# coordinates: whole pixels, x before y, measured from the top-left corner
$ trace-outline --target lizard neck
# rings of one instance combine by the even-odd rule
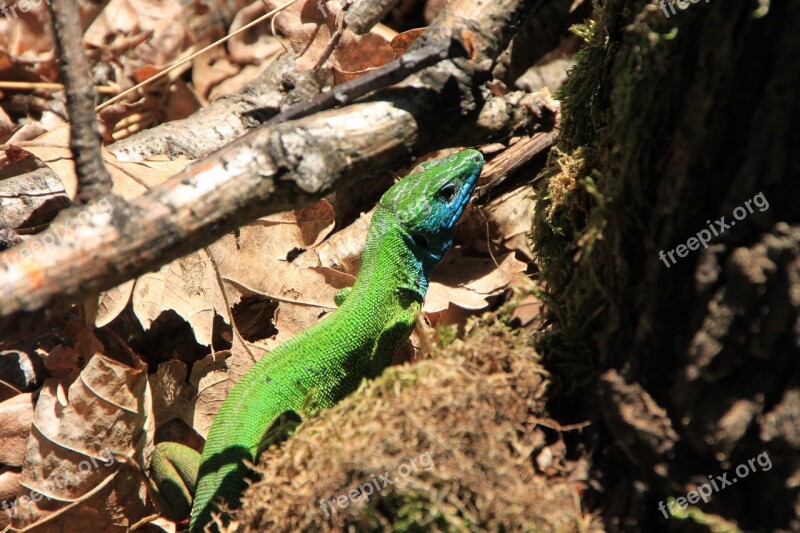
[[[398,302],[400,298],[414,300],[421,304],[427,290],[429,281],[429,274],[435,266],[425,252],[420,250],[414,245],[413,240],[391,211],[379,205],[372,218],[362,257],[361,267],[351,296],[360,299],[367,295],[381,296],[382,303]]]

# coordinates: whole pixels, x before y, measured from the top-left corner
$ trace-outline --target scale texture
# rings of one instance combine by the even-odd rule
[[[482,154],[475,150],[465,150],[448,157],[423,163],[384,194],[372,218],[362,257],[361,269],[354,285],[339,308],[310,329],[282,344],[254,365],[235,386],[224,402],[213,423],[201,457],[190,527],[191,532],[200,532],[220,508],[236,508],[251,472],[244,462],[255,463],[260,452],[273,442],[284,437],[303,412],[331,407],[356,389],[363,379],[377,377],[389,365],[393,354],[409,337],[422,306],[430,275],[452,244],[453,230],[473,191],[483,165]],[[165,477],[174,476],[176,466],[163,464],[169,462],[184,465],[195,451],[173,443],[168,443],[173,457],[179,447],[186,450],[186,456],[173,460],[165,457],[167,452],[157,454],[160,463],[152,468],[160,490]]]

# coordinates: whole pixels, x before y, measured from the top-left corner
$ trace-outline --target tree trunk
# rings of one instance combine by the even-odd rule
[[[540,192],[533,237],[547,287],[551,328],[539,338],[539,346],[564,387],[556,406],[562,424],[588,416],[593,419],[593,460],[596,483],[588,501],[601,510],[609,531],[681,529],[709,522],[735,524],[746,530],[800,530],[800,371],[800,185],[798,181],[800,54],[800,2],[694,1],[674,5],[612,0],[600,7],[595,24],[585,29],[587,42],[563,94],[562,152],[545,189]]]

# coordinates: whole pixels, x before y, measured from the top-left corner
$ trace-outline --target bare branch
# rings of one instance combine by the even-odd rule
[[[293,106],[265,122],[263,126],[268,126],[283,122],[300,118],[337,106],[346,105],[371,92],[398,82],[412,74],[448,58],[464,57],[466,51],[457,35],[454,39],[446,39],[408,53],[398,59],[353,80],[337,85],[334,89],[319,94],[311,99]]]
[[[476,144],[504,136],[542,120],[540,113],[547,110],[519,93],[492,98],[478,88],[492,62],[480,65],[460,60],[445,60],[416,74],[395,87],[384,89],[365,100],[340,109],[318,113],[300,120],[258,128],[127,204],[110,201],[104,210],[83,213],[69,221],[72,234],[64,238],[55,227],[28,242],[0,255],[0,333],[21,332],[41,323],[45,310],[55,310],[142,274],[212,242],[233,229],[260,216],[310,203],[337,187],[348,185],[372,172],[408,163],[413,152],[426,152],[448,145]],[[465,23],[490,35],[497,54],[510,41],[517,21],[506,16],[508,8],[518,13],[525,0],[506,0],[488,5],[474,0],[461,0],[453,3],[465,6],[481,3],[483,10],[468,9],[477,18]],[[447,35],[464,30],[454,22]],[[553,122],[550,115],[543,122]]]
[[[60,75],[65,86],[67,106],[71,123],[70,132],[70,145],[78,179],[77,202],[83,204],[87,204],[108,194],[112,187],[111,177],[104,165],[101,153],[101,136],[95,117],[94,106],[96,94],[86,58],[83,51],[77,0],[59,0],[55,2],[47,2],[53,17],[53,25],[57,51],[60,62]]]
[[[368,32],[387,15],[398,2],[398,0],[356,0],[349,9],[345,18],[345,22],[350,29],[359,36]]]

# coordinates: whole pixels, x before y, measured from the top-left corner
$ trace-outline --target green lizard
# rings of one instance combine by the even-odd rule
[[[234,387],[223,403],[211,427],[202,455],[187,447],[176,443],[161,443],[156,448],[151,468],[158,494],[172,506],[172,516],[188,513],[191,492],[195,493],[191,514],[190,532],[202,531],[221,501],[226,508],[236,508],[251,472],[244,461],[255,463],[258,456],[269,444],[285,436],[290,425],[297,422],[310,394],[315,408],[324,409],[332,406],[356,389],[363,379],[377,377],[389,365],[394,352],[409,337],[422,306],[431,273],[452,245],[453,230],[474,189],[483,164],[483,155],[475,150],[464,150],[451,156],[422,163],[383,195],[372,217],[362,257],[361,268],[354,285],[343,298],[337,297],[338,309],[314,326],[279,346],[253,366]]]

